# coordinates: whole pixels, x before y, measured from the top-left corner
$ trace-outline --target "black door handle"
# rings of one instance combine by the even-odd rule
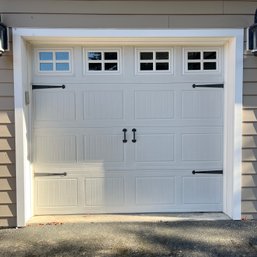
[[[123,143],[127,143],[126,135],[127,129],[125,128],[122,130],[124,134]]]
[[[135,136],[136,129],[134,127],[132,130],[133,133],[133,137],[132,142],[135,143],[136,143],[136,134]]]

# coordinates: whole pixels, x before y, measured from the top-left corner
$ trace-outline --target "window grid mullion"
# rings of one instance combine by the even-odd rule
[[[43,73],[56,73],[71,72],[71,50],[65,49],[60,49],[56,50],[52,49],[39,49],[37,50],[38,66],[38,72]],[[68,59],[64,60],[57,60],[56,55],[58,53],[68,53]],[[40,60],[40,56],[41,54],[43,55],[43,53],[51,53],[51,57],[52,56],[50,60]],[[67,64],[67,68],[69,69],[60,70],[57,70],[57,65],[60,64]],[[44,64],[48,64],[53,66],[48,70],[41,69],[41,65]],[[41,57],[43,58],[45,57]]]

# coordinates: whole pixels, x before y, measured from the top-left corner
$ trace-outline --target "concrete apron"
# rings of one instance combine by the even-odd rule
[[[156,213],[152,214],[105,214],[75,215],[62,215],[40,216],[35,216],[30,219],[27,224],[28,225],[48,224],[57,223],[55,224],[62,223],[102,223],[125,222],[162,222],[185,221],[208,221],[227,220],[231,220],[228,216],[223,213],[175,213],[169,214]]]

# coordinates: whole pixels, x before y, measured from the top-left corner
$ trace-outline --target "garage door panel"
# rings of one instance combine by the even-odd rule
[[[125,158],[124,157],[124,145],[122,141],[122,135],[121,133],[116,135],[112,134],[98,134],[94,135],[90,134],[84,136],[84,161],[90,161],[99,162],[104,164],[106,162],[124,162]]]
[[[87,120],[115,120],[120,119],[118,120],[124,119],[124,102],[123,91],[119,90],[105,91],[107,90],[103,90],[99,91],[88,91],[84,93],[84,119]]]
[[[66,85],[65,89],[55,89],[33,90],[33,150],[33,166],[35,170],[35,214],[113,213],[132,212],[215,211],[222,210],[222,175],[193,175],[191,170],[220,170],[223,166],[223,88],[192,88],[193,84],[223,83],[223,75],[220,69],[214,72],[202,70],[185,70],[187,57],[184,53],[182,46],[172,47],[174,50],[170,56],[172,73],[154,69],[145,71],[136,70],[140,63],[162,63],[153,53],[151,60],[140,59],[133,46],[123,46],[119,58],[119,73],[106,70],[96,71],[83,70],[87,65],[87,59],[81,66],[85,46],[74,47],[78,61],[74,60],[73,74],[65,75],[56,72],[46,75],[34,74],[34,84],[60,85],[60,81]],[[67,172],[67,176],[59,176],[45,174]],[[146,47],[146,51],[158,52],[157,47]],[[105,63],[114,61],[102,59],[102,68]],[[203,60],[190,60],[190,62],[202,62]],[[90,60],[97,63],[101,60]]]
[[[209,175],[203,176],[196,175],[193,177],[183,177],[182,188],[183,194],[182,192],[183,198],[183,204],[221,204],[222,202],[222,177],[218,175],[214,177]]]
[[[50,163],[72,163],[77,162],[77,143],[76,136],[74,135],[64,135],[51,134],[47,135],[36,135],[35,138],[34,149],[35,159],[34,157],[35,162]]]
[[[139,205],[167,205],[174,204],[175,202],[175,178],[173,177],[147,177],[143,176],[145,177],[137,177],[136,180],[136,204]]]
[[[122,177],[98,177],[94,178],[86,178],[85,181],[85,206],[120,206],[124,204],[125,187],[124,186],[124,178]]]
[[[199,161],[203,162],[210,161],[222,161],[223,136],[222,134],[202,133],[184,133],[186,134],[182,134],[182,161]]]
[[[144,90],[136,91],[135,92],[135,119],[173,119],[174,117],[174,92],[171,90],[152,90],[150,91]]]
[[[222,105],[223,107],[222,98],[223,92],[220,90],[197,90],[191,91],[193,90],[189,91],[183,91],[182,94],[182,118],[185,119],[222,119]]]
[[[55,91],[53,92],[48,90],[44,91],[41,90],[33,92],[34,98],[33,100],[35,121],[74,121],[76,118],[76,102],[75,93],[70,91],[66,92]]]
[[[174,134],[138,134],[138,139],[135,145],[135,160],[138,162],[173,162],[174,160],[174,145],[175,143]]]
[[[54,178],[45,179],[39,178],[41,179],[36,179],[35,188],[37,197],[36,202],[37,208],[44,208],[42,207],[49,208],[70,207],[74,207],[78,206],[78,180],[74,178],[58,178],[52,179]]]

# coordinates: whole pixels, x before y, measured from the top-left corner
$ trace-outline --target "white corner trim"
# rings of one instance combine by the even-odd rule
[[[17,208],[17,227],[25,226],[25,178],[24,174],[25,170],[24,161],[24,157],[27,155],[24,151],[24,129],[25,125],[23,108],[24,104],[23,102],[22,67],[22,50],[24,50],[23,42],[22,38],[18,35],[14,34],[13,41],[13,54],[14,76],[14,88],[15,104],[14,102],[15,108],[15,134],[16,156],[16,196],[17,202],[16,200]]]
[[[241,132],[242,120],[242,90],[243,52],[243,29],[188,29],[175,30],[169,29],[151,30],[101,29],[59,29],[13,28],[14,58],[15,116],[16,152],[17,220],[18,226],[24,226],[27,220],[26,207],[26,200],[28,192],[26,189],[26,167],[27,155],[26,128],[24,106],[24,76],[22,67],[23,63],[22,59],[26,54],[25,42],[37,43],[49,41],[64,43],[77,42],[82,43],[86,41],[107,43],[116,42],[145,42],[145,41],[158,43],[165,42],[176,44],[178,42],[185,44],[195,42],[209,43],[218,42],[226,45],[226,59],[230,61],[225,64],[225,82],[224,97],[225,101],[224,134],[225,138],[224,143],[224,207],[223,211],[233,219],[237,220],[241,218],[241,162],[242,158],[241,154],[242,136]]]
[[[231,216],[234,220],[241,220],[241,187],[242,165],[242,113],[243,91],[243,87],[242,83],[243,79],[243,30],[240,38],[238,37],[234,39],[234,62],[233,62],[235,73],[234,80],[235,95],[234,102],[235,100],[234,115],[234,163],[233,172],[234,170],[233,179],[233,212]]]

